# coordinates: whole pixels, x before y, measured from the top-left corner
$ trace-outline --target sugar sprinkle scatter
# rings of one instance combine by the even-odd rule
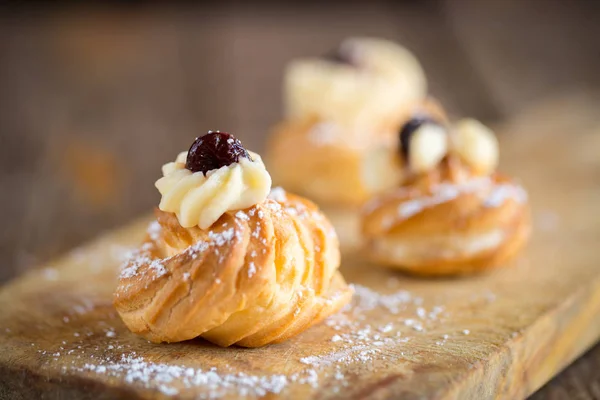
[[[184,398],[217,399],[226,396],[257,398],[271,394],[285,396],[289,394],[292,386],[303,386],[309,390],[319,390],[324,383],[335,394],[350,385],[349,377],[366,368],[376,368],[377,363],[383,362],[396,367],[419,359],[418,352],[412,350],[416,335],[433,335],[432,343],[441,350],[454,339],[470,335],[470,330],[465,329],[454,332],[428,332],[429,327],[440,327],[446,315],[445,308],[389,282],[387,293],[381,293],[363,285],[353,284],[355,295],[351,303],[340,312],[326,319],[323,325],[314,329],[320,330],[318,337],[328,349],[312,355],[310,346],[290,347],[286,363],[292,372],[284,373],[260,369],[255,372],[242,372],[229,365],[222,365],[218,368],[202,364],[186,365],[186,361],[176,362],[163,362],[150,355],[152,350],[139,354],[132,350],[131,344],[122,344],[119,330],[110,325],[110,319],[119,318],[114,314],[105,321],[98,321],[99,328],[90,327],[89,331],[75,332],[71,347],[65,340],[58,349],[36,351],[51,360],[58,361],[62,356],[76,357],[70,367],[62,367],[66,371],[96,375],[100,377],[121,379],[132,385],[159,392],[165,396],[176,396]],[[64,324],[68,324],[94,308],[93,304],[83,303],[75,305],[72,312],[65,316]],[[111,341],[104,348],[81,346],[90,335],[103,335]],[[473,301],[494,301],[494,295],[486,292],[473,297]],[[222,351],[238,351],[226,349]]]
[[[72,334],[73,344],[70,348],[66,340],[57,348],[46,350],[36,347],[37,351],[51,362],[59,360],[62,356],[76,357],[70,367],[63,367],[73,372],[120,379],[135,386],[157,391],[166,396],[178,396],[184,398],[215,399],[227,396],[258,398],[271,394],[286,397],[292,386],[303,385],[305,390],[319,390],[323,384],[335,394],[350,385],[349,380],[359,371],[384,363],[397,367],[418,360],[419,352],[413,349],[416,336],[430,336],[432,346],[443,352],[444,346],[451,346],[454,340],[470,340],[471,331],[467,328],[444,332],[440,330],[448,316],[443,299],[421,297],[404,288],[393,279],[388,279],[387,288],[382,292],[357,284],[352,285],[355,293],[353,301],[340,312],[326,319],[322,325],[311,330],[322,344],[320,353],[310,353],[315,350],[308,346],[291,346],[286,353],[286,362],[292,372],[282,373],[278,370],[261,369],[253,372],[242,372],[228,365],[217,368],[202,364],[186,365],[186,361],[166,362],[155,359],[147,351],[142,355],[120,342],[123,332],[104,321],[99,329],[82,329]],[[147,264],[156,277],[169,273],[161,262],[149,258],[149,248],[142,247],[121,271],[121,277],[135,277],[142,265]],[[235,228],[224,226],[222,230],[209,233],[210,241],[196,243],[185,251],[193,258],[211,246],[222,246],[237,238]],[[298,215],[309,212],[301,207],[290,209],[285,207],[286,195],[282,189],[274,188],[266,207],[275,212],[289,212]],[[80,299],[63,318],[63,324],[71,324],[95,308],[92,300]],[[103,348],[84,345],[86,338],[96,335],[111,343]],[[237,223],[243,223],[263,211],[254,209],[236,213]],[[148,236],[155,241],[161,237],[161,226],[155,222],[148,227]],[[495,295],[489,291],[474,297],[473,301],[494,301]],[[59,278],[56,271],[48,269],[42,272],[45,279],[54,280]],[[253,261],[248,263],[248,278],[252,278],[258,271]],[[500,201],[508,192],[496,194],[492,202]],[[121,251],[114,255],[115,260],[123,257]],[[191,279],[187,272],[183,279]],[[111,318],[118,318],[114,313]]]
[[[355,294],[352,303],[344,308],[341,313],[332,316],[324,322],[335,332],[330,339],[334,347],[330,353],[302,357],[299,362],[317,368],[332,366],[339,368],[343,366],[347,368],[354,364],[372,363],[377,360],[384,361],[388,358],[385,349],[393,345],[395,349],[402,344],[410,343],[413,334],[422,333],[426,330],[427,324],[437,321],[445,315],[443,306],[424,307],[424,299],[405,290],[399,290],[387,294],[383,294],[361,285],[353,284]],[[384,310],[384,319],[375,317],[378,313],[371,312]]]
[[[149,257],[152,247],[152,243],[145,243],[140,249],[130,252],[121,267],[120,274],[120,279],[128,279],[136,277],[140,274],[140,270],[147,265],[144,271],[153,271],[153,279],[157,279],[169,273],[164,264],[172,258],[170,257],[163,259]],[[238,234],[235,229],[233,227],[219,231],[208,231],[208,241],[198,241],[183,251],[193,259],[196,259],[200,253],[204,252],[211,246],[221,247],[229,243],[235,239],[239,239]],[[154,241],[160,238],[162,228],[158,222],[154,221],[149,226],[147,232],[150,238]],[[236,216],[242,219],[248,219],[247,215],[240,211]]]
[[[462,195],[477,193],[481,198],[484,207],[492,208],[499,207],[507,201],[512,200],[518,203],[523,203],[527,201],[528,195],[524,188],[515,184],[506,183],[496,184],[488,177],[476,177],[460,183],[453,183],[445,182],[434,185],[431,189],[431,193],[414,199],[402,202],[397,208],[396,215],[385,218],[383,222],[387,227],[391,226],[399,220],[404,220],[422,212],[427,209],[453,200]],[[365,206],[365,211],[370,212],[380,205],[380,199],[374,199]]]
[[[277,202],[280,203],[287,201],[287,198],[286,193],[284,189],[280,187],[276,187],[272,188],[268,198]]]
[[[160,239],[161,231],[161,227],[158,221],[152,221],[149,226],[147,230],[148,236],[149,234],[150,239],[155,241]]]
[[[213,399],[221,397],[229,393],[241,397],[261,397],[270,393],[278,394],[287,386],[290,381],[301,383],[309,383],[306,377],[298,375],[289,377],[285,375],[279,374],[260,376],[238,372],[221,372],[214,368],[203,369],[157,362],[150,362],[132,352],[128,354],[123,354],[117,361],[104,361],[100,364],[92,364],[88,363],[76,370],[83,372],[91,372],[101,375],[116,377],[121,377],[128,383],[137,383],[147,387],[155,387],[163,394],[169,396],[179,395],[183,391],[202,386],[206,391],[197,398],[204,399]]]

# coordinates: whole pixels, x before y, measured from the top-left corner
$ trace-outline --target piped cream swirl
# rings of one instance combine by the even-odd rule
[[[227,211],[241,210],[262,202],[267,198],[271,188],[271,178],[264,165],[259,155],[249,152],[251,159],[240,158],[239,162],[207,172],[206,176],[201,172],[193,172],[185,168],[187,152],[181,152],[174,161],[162,166],[163,177],[156,181],[155,185],[162,196],[159,207],[162,211],[175,213],[181,226],[186,228],[198,226],[202,229],[207,229]]]

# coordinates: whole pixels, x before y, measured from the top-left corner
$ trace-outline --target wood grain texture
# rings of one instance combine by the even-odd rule
[[[518,175],[529,190],[534,212],[534,233],[532,243],[512,267],[488,275],[449,280],[419,280],[367,264],[351,246],[345,249],[342,270],[346,278],[358,286],[352,308],[287,342],[260,349],[218,348],[200,340],[170,345],[153,345],[127,332],[110,303],[121,256],[142,238],[147,219],[106,235],[39,270],[28,273],[0,291],[0,381],[5,398],[18,393],[25,398],[41,395],[54,398],[138,398],[161,398],[176,391],[183,399],[212,394],[233,397],[242,393],[243,384],[237,381],[232,387],[191,385],[177,377],[166,383],[156,376],[147,382],[137,380],[130,367],[111,370],[123,355],[143,358],[146,366],[172,365],[206,371],[215,366],[221,379],[241,371],[253,377],[288,377],[280,397],[327,398],[426,398],[449,399],[524,398],[536,390],[600,338],[600,267],[595,246],[600,238],[600,191],[597,185],[600,169],[597,150],[600,145],[600,118],[584,106],[593,99],[577,96],[536,107],[502,127],[502,163],[506,171]],[[273,399],[273,386],[266,386],[266,395]]]

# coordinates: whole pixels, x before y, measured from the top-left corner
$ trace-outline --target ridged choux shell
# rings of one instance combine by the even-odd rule
[[[530,235],[530,214],[526,191],[519,185],[497,172],[487,176],[476,176],[458,157],[450,155],[435,169],[383,195],[377,196],[364,206],[362,218],[362,235],[364,242],[364,249],[369,258],[379,263],[419,275],[454,275],[478,272],[502,265],[523,247]]]
[[[140,248],[122,269],[114,299],[114,303],[121,318],[131,331],[153,342],[175,342],[201,337],[220,346],[237,345],[247,347],[257,347],[286,340],[322,320],[348,303],[353,293],[339,272],[340,256],[337,236],[330,224],[312,202],[275,188],[272,197],[246,210],[225,212],[209,229],[182,228],[174,214],[156,210],[157,218]]]

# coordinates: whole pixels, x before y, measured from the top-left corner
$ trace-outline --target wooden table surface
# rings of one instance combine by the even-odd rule
[[[598,105],[591,100],[600,87],[599,3],[594,1],[520,0],[369,2],[324,6],[308,3],[300,7],[267,5],[250,7],[230,1],[213,6],[179,8],[133,7],[93,9],[1,9],[0,28],[0,205],[6,214],[0,232],[0,281],[6,280],[97,235],[102,231],[118,226],[148,211],[159,200],[153,185],[161,163],[189,144],[190,138],[209,129],[230,130],[259,152],[269,126],[280,117],[280,80],[283,66],[291,57],[323,53],[347,35],[374,35],[399,40],[418,54],[429,77],[431,91],[455,115],[468,115],[492,122],[505,121],[532,104],[569,93],[578,92],[577,106],[593,110]],[[534,398],[600,398],[600,346],[597,346],[537,393]]]

